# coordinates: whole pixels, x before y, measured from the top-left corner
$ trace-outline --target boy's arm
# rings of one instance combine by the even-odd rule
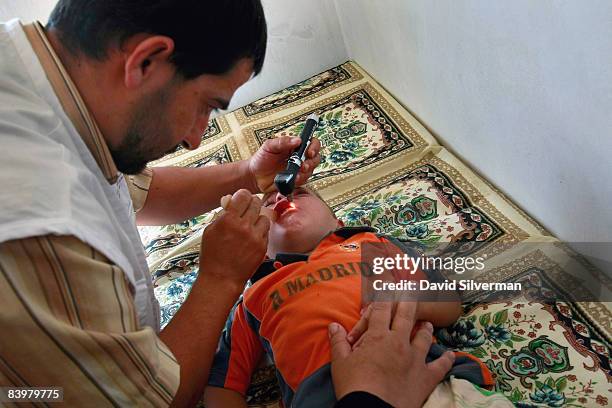
[[[419,300],[417,304],[416,319],[422,321],[429,321],[436,327],[444,327],[449,326],[455,322],[460,316],[462,312],[460,297],[458,293],[453,291],[440,291],[437,298],[442,300],[435,300],[429,301],[423,300]],[[444,277],[438,270],[424,270],[419,268],[413,276],[412,274],[408,279],[417,281],[424,280],[444,282]],[[384,239],[390,242],[403,255],[404,253],[412,257],[418,257],[420,254],[408,245],[392,237],[384,237]]]
[[[233,390],[211,386],[207,386],[205,390],[203,401],[206,408],[246,408],[247,406],[245,398],[238,392]]]
[[[417,320],[425,321],[429,321],[436,327],[446,327],[452,325],[460,316],[462,312],[461,304],[459,300],[452,302],[418,302],[417,307],[416,316]]]
[[[204,403],[207,408],[222,407],[246,407],[246,402],[244,397],[254,371],[263,354],[263,348],[258,336],[249,323],[248,319],[255,319],[244,306],[242,296],[230,314],[220,339],[211,370],[207,386],[204,393]]]

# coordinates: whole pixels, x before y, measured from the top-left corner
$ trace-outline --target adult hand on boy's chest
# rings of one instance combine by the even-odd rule
[[[425,360],[432,341],[433,326],[429,323],[423,324],[411,340],[410,335],[415,324],[416,302],[405,302],[399,303],[393,314],[393,304],[389,302],[373,303],[368,327],[356,347],[352,349],[346,338],[347,334],[344,328],[334,322],[330,327],[330,338],[332,354],[332,375],[335,392],[338,399],[354,391],[364,391],[377,396],[395,407],[421,407],[433,390],[442,380],[453,364],[454,356],[453,352],[448,352],[438,359],[426,364]]]

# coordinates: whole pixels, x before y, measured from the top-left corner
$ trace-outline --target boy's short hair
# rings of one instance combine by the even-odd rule
[[[337,217],[334,211],[323,198],[319,193],[319,192],[310,186],[302,186],[302,188],[303,188],[311,193],[320,199],[326,206],[329,210],[333,217],[337,219]]]

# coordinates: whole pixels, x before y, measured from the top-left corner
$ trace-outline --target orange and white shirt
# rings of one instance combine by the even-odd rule
[[[310,255],[296,254],[279,254],[275,259],[264,262],[254,277],[255,283],[245,291],[231,313],[221,338],[209,379],[209,385],[234,390],[244,395],[250,383],[251,375],[265,353],[274,361],[285,406],[310,406],[315,407],[332,406],[335,401],[330,371],[330,350],[328,338],[328,324],[336,322],[350,329],[359,320],[362,301],[362,276],[372,275],[366,262],[362,262],[362,247],[367,243],[382,243],[396,245],[400,251],[412,251],[392,238],[378,235],[369,227],[357,228],[342,228],[324,238]],[[463,353],[457,353],[456,363],[450,375],[466,379],[483,386],[490,386],[492,382],[490,373],[478,359]],[[430,351],[430,358],[438,357],[446,350],[435,343]],[[433,271],[424,271],[429,280],[438,280]]]

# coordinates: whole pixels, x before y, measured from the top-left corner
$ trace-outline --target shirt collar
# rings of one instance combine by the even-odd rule
[[[102,133],[82,98],[76,86],[47,38],[44,28],[38,21],[34,23],[23,25],[23,29],[49,80],[65,112],[86,145],[109,183],[114,184],[117,180],[119,174]]]
[[[265,259],[251,278],[251,282],[254,283],[259,280],[270,274],[276,270],[293,263],[307,261],[309,257],[309,253],[278,253],[274,259]],[[345,239],[345,240],[357,234],[365,232],[376,232],[376,229],[366,226],[360,226],[356,227],[342,227],[325,236],[319,243],[317,247],[327,240],[335,236]]]

